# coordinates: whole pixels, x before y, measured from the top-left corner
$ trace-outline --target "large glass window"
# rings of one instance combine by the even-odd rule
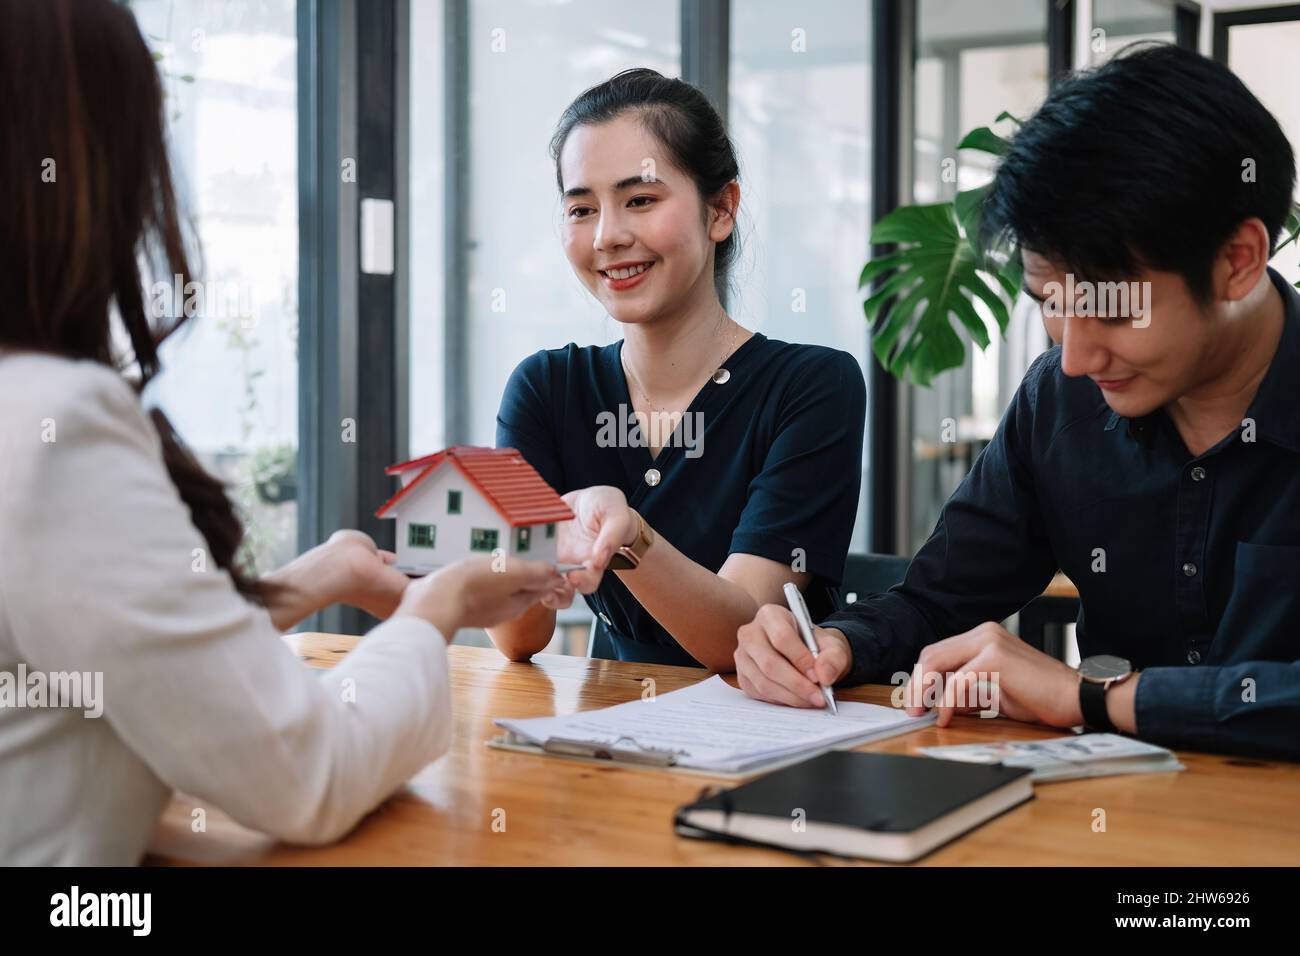
[[[856,280],[867,257],[871,217],[870,176],[870,5],[823,2],[796,6],[781,0],[746,0],[732,5],[729,107],[729,128],[740,158],[742,255],[734,271],[729,311],[736,320],[773,338],[831,346],[854,354],[866,370],[869,360],[867,329]],[[852,550],[865,550],[865,523],[859,515]]]
[[[1296,96],[1296,64],[1300,62],[1300,19],[1280,22],[1232,25],[1228,31],[1228,65],[1276,118],[1295,151],[1300,151],[1300,101]],[[1293,283],[1300,281],[1300,249],[1293,243],[1278,254],[1272,265]]]
[[[560,244],[558,196],[548,146],[555,125],[567,104],[585,89],[628,67],[647,66],[669,75],[679,75],[679,10],[677,0],[576,0],[561,4],[539,0],[477,0],[469,5],[468,90],[470,137],[464,158],[469,175],[468,215],[469,286],[464,321],[468,327],[469,434],[460,439],[485,446],[494,443],[496,411],[508,376],[518,362],[538,349],[616,341],[622,333],[573,276]],[[442,121],[441,102],[447,91],[441,76],[441,3],[412,5],[412,137],[411,454],[435,451],[445,439],[441,425],[443,297],[441,279],[434,275],[441,261],[441,239],[433,233],[442,217],[438,163],[442,142],[432,127]]]
[[[971,128],[991,125],[1004,110],[1019,118],[1031,114],[1047,93],[1046,4],[1035,0],[1006,0],[995,5],[949,0],[918,0],[914,174],[914,200],[919,203],[941,202],[992,180],[994,157],[974,151],[957,151],[956,145]],[[913,552],[932,533],[939,511],[993,433],[1002,412],[1032,359],[1049,344],[1034,304],[1024,296],[1012,316],[1005,341],[994,335],[986,351],[974,346],[964,329],[957,329],[969,353],[964,365],[937,376],[929,388],[907,388],[911,442],[906,487],[908,533],[900,543],[904,551]],[[997,328],[982,301],[973,303],[992,328]]]
[[[1095,65],[1106,61],[1127,45],[1142,40],[1154,40],[1175,43],[1174,5],[1171,0],[1093,0],[1092,33],[1087,39],[1090,62]]]
[[[410,54],[409,139],[409,275],[408,439],[413,458],[445,447],[444,360],[444,187],[444,3],[440,0],[412,0],[409,5]]]
[[[163,370],[146,399],[161,406],[206,466],[227,480],[246,521],[248,552],[260,572],[291,558],[296,547],[298,201],[297,197],[296,12],[294,0],[179,2],[175,0],[135,0],[130,4],[163,74],[171,154],[183,211],[190,217],[203,254],[191,263],[202,283],[190,289],[154,288],[150,296],[166,315],[187,307],[196,318],[166,344]]]

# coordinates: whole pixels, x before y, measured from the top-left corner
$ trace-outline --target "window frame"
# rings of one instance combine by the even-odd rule
[[[470,530],[470,551],[475,553],[494,552],[499,546],[499,530],[495,528],[472,528]]]
[[[1227,66],[1229,61],[1230,41],[1230,29],[1235,26],[1256,25],[1300,21],[1300,3],[1279,6],[1263,7],[1215,12],[1212,18],[1212,57],[1215,61]]]
[[[436,524],[410,522],[408,525],[407,546],[412,547],[429,548],[431,549],[436,548]],[[422,529],[428,532],[428,542],[417,541],[417,529]]]

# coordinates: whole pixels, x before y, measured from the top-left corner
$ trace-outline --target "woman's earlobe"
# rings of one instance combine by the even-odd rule
[[[710,238],[718,242],[723,241],[731,235],[736,225],[734,211],[725,206],[719,206],[715,208],[715,215],[713,226],[710,230]],[[713,230],[720,227],[725,227],[726,233],[716,236],[712,235]]]

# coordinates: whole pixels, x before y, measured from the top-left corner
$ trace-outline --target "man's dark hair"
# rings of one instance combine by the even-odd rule
[[[1296,176],[1294,153],[1275,118],[1228,68],[1200,55],[1169,44],[1135,43],[1104,66],[1068,77],[1050,93],[1041,107],[1018,131],[1001,163],[982,210],[981,238],[984,243],[1008,238],[1037,253],[1059,261],[1080,277],[1096,280],[1132,279],[1143,266],[1182,275],[1195,299],[1209,300],[1211,262],[1240,223],[1256,216],[1268,230],[1271,250],[1277,243],[1291,205]]]

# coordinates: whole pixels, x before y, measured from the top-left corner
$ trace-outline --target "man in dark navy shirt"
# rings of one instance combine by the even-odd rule
[[[817,634],[823,652],[816,661],[803,649],[786,610],[769,605],[738,634],[737,666],[743,688],[756,697],[801,706],[821,706],[817,683],[885,682],[910,673],[906,698],[911,713],[936,706],[943,726],[957,713],[987,707],[976,691],[997,684],[997,711],[1016,719],[1127,732],[1170,746],[1300,758],[1300,295],[1267,263],[1284,233],[1296,178],[1293,153],[1275,120],[1228,69],[1189,52],[1161,45],[1138,50],[1060,85],[1013,139],[983,206],[983,236],[1008,235],[1020,244],[1026,292],[1042,303],[1045,325],[1056,344],[1029,368],[991,443],[944,508],[934,533],[912,561],[903,584],[826,618]],[[1059,567],[1078,585],[1082,605],[1076,633],[1083,662],[1079,672],[1028,646],[996,624],[1040,593]]]

